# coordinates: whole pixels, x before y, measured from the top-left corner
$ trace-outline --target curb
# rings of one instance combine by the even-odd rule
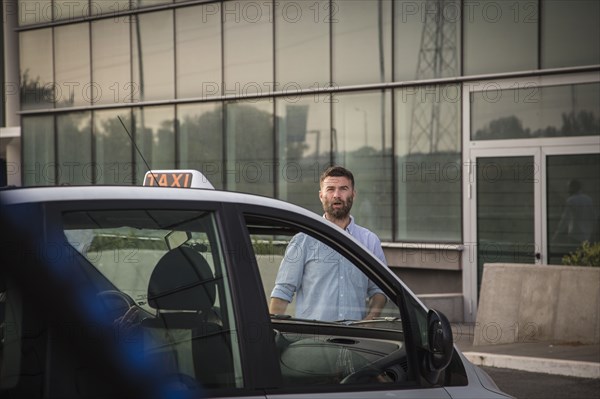
[[[591,379],[600,379],[600,363],[566,360],[561,360],[545,358],[503,355],[477,352],[464,352],[463,354],[469,361],[478,366],[482,366],[513,369],[530,372],[550,374]]]

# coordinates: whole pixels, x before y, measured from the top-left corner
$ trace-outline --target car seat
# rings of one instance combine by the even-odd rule
[[[159,260],[150,277],[148,288],[148,305],[157,311],[156,317],[143,320],[142,325],[145,332],[148,358],[157,360],[161,367],[167,367],[168,372],[193,376],[206,387],[232,386],[234,373],[229,331],[223,329],[221,321],[214,310],[217,287],[217,282],[207,261],[200,253],[189,247],[179,247],[169,251]]]

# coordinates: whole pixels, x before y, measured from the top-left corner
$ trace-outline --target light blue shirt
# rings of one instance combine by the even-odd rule
[[[359,320],[364,319],[367,313],[367,299],[378,293],[384,293],[354,265],[339,253],[320,241],[303,233],[299,233],[293,237],[288,246],[278,272],[274,288],[270,296],[291,302],[296,293],[296,317],[301,318],[331,321],[340,320]],[[345,230],[359,241],[384,263],[386,262],[379,238],[369,230],[355,224],[353,217]]]

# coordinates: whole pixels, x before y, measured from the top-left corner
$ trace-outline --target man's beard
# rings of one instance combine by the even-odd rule
[[[353,203],[353,197],[349,197],[345,202],[339,199],[335,199],[330,202],[326,201],[323,205],[323,209],[327,215],[334,219],[343,219],[348,216],[352,207]],[[340,203],[343,205],[338,208],[334,208],[333,204]]]

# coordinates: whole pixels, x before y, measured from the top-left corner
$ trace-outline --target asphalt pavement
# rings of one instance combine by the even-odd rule
[[[497,345],[473,346],[473,329],[463,325],[454,330],[454,339],[457,346],[471,362],[483,368],[503,391],[519,399],[595,399],[600,397],[600,345],[586,345],[574,343],[540,342],[525,342]]]
[[[481,367],[487,372],[502,391],[518,399],[596,399],[600,398],[600,379],[590,379],[549,374],[528,372],[503,368]]]

